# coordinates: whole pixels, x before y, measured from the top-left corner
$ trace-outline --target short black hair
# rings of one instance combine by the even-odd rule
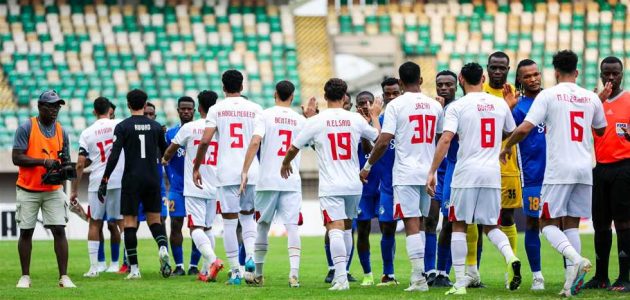
[[[193,98],[188,96],[183,96],[178,99],[178,101],[177,106],[179,107],[182,102],[189,102],[193,104],[193,109],[195,105],[195,102]]]
[[[510,63],[510,59],[508,55],[505,53],[501,51],[497,51],[493,53],[488,57],[488,65],[490,62],[491,58],[495,57],[493,58],[507,59],[507,63],[509,64]]]
[[[216,104],[218,98],[218,94],[216,92],[212,91],[205,90],[201,92],[200,92],[197,97],[199,104],[199,106],[203,111],[208,112],[209,108]]]
[[[420,67],[419,65],[413,62],[408,61],[408,62],[403,63],[399,68],[399,76],[401,81],[405,84],[409,84],[418,83],[420,79],[421,72]]]
[[[324,90],[326,99],[333,101],[342,101],[347,91],[347,86],[346,82],[341,79],[337,78],[331,78],[325,83]]]
[[[109,104],[110,102],[110,107],[113,108],[111,109],[115,111],[117,107],[115,104],[110,101]]]
[[[389,77],[385,79],[381,82],[381,87],[383,90],[385,86],[387,86],[398,85],[399,83],[397,78]]]
[[[152,107],[155,111],[156,109],[156,108],[154,104],[150,102],[146,102],[146,106],[148,107]]]
[[[536,62],[530,59],[523,59],[518,63],[515,74],[515,86],[516,90],[521,90],[522,86],[522,85],[518,78],[519,78],[519,71],[521,67],[524,67],[534,65],[536,64]]]
[[[348,101],[351,102],[352,98],[349,92],[348,93],[346,89],[345,96],[349,97],[348,98]]]
[[[357,100],[361,97],[366,95],[370,97],[373,101],[375,99],[374,95],[371,92],[367,91],[363,91],[359,93],[358,93],[355,98],[355,100]]]
[[[600,66],[600,70],[602,66],[603,67],[604,64],[613,64],[617,63],[621,65],[622,71],[623,69],[623,64],[621,60],[617,57],[613,56],[608,56],[601,61]]]
[[[138,89],[134,89],[127,93],[127,101],[129,105],[132,110],[139,110],[143,108],[147,102],[148,97],[146,93],[143,91]]]
[[[287,101],[293,94],[295,90],[295,88],[294,84],[287,80],[282,80],[284,81],[280,81],[277,83],[275,88],[279,98],[283,101]]]
[[[107,98],[103,97],[99,97],[94,100],[93,104],[94,110],[98,115],[103,115],[107,114],[111,105],[110,101]]]
[[[233,70],[228,70],[223,73],[222,78],[223,87],[226,93],[237,93],[242,90],[243,80],[243,76],[241,72],[231,69]]]
[[[475,62],[470,62],[472,63],[468,63],[463,66],[460,73],[464,79],[467,83],[472,85],[476,85],[480,84],[483,74],[483,68],[479,64]]]
[[[443,70],[439,72],[438,72],[436,76],[436,80],[439,76],[450,76],[454,77],[457,82],[457,75],[453,72],[449,70]]]
[[[554,69],[562,73],[568,74],[573,72],[577,70],[578,57],[573,51],[569,50],[563,50],[556,53],[553,57],[552,63],[554,67]]]

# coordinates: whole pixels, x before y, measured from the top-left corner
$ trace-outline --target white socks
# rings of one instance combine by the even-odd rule
[[[209,265],[213,263],[217,258],[212,246],[211,241],[202,229],[195,229],[191,232],[191,236],[195,244],[202,255],[204,259],[206,264]]]
[[[332,229],[328,232],[330,243],[330,250],[335,270],[335,280],[342,283],[347,280],[347,271],[346,273],[347,255],[346,244],[344,241],[344,231],[337,229]]]
[[[244,215],[239,213],[239,220],[241,224],[242,230],[242,239],[246,254],[245,262],[253,258],[255,246],[256,236],[256,229],[257,225],[253,214],[248,215]]]
[[[551,244],[555,249],[570,261],[566,264],[572,263],[571,266],[582,259],[582,258],[576,249],[572,245],[567,237],[564,233],[560,231],[558,227],[553,225],[549,225],[543,228],[542,232],[545,237]]]
[[[422,232],[416,234],[410,235],[406,237],[406,246],[408,257],[411,263],[412,269],[411,282],[419,280],[422,275],[424,271],[424,242],[422,238]]]
[[[240,266],[238,258],[239,246],[236,232],[238,223],[238,219],[224,219],[224,239],[223,241],[227,259],[230,265],[231,270],[238,271]]]
[[[256,267],[255,272],[257,277],[263,275],[263,266],[265,258],[268,248],[268,234],[270,227],[270,223],[260,222],[257,227],[258,234],[255,243],[254,260]]]
[[[352,252],[353,244],[353,242],[352,229],[348,229],[343,231],[343,236],[345,245],[346,255],[346,261],[347,263],[350,259],[350,256]]]
[[[504,257],[506,261],[506,263],[513,259],[515,256],[512,249],[507,236],[498,228],[496,228],[490,231],[489,231],[487,235],[491,242],[494,244]]]
[[[214,235],[212,231],[212,229],[211,229],[204,231],[204,232],[208,238],[211,244],[211,246],[213,250],[216,249],[215,246],[215,239]]]
[[[300,260],[301,256],[301,241],[298,230],[298,225],[294,224],[284,224],[287,230],[288,240],[288,251],[290,267],[290,277],[298,277],[299,273]]]
[[[454,286],[458,288],[465,287],[466,283],[465,277],[466,271],[466,256],[467,252],[466,233],[464,232],[453,232],[451,238],[451,247],[452,265],[454,269],[455,273],[456,281]]]
[[[97,266],[99,262],[98,261],[98,251],[100,242],[96,241],[88,240],[88,251],[91,269],[94,268],[94,270]]]

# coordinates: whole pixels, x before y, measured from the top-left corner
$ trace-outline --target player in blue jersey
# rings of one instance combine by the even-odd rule
[[[544,280],[541,270],[541,244],[539,236],[539,214],[541,206],[540,198],[546,163],[546,152],[545,129],[544,124],[538,124],[536,129],[531,131],[518,145],[519,149],[519,164],[522,171],[523,193],[523,209],[526,215],[525,247],[533,277],[531,290],[544,290]],[[536,97],[542,89],[541,84],[541,74],[536,63],[528,58],[520,61],[517,68],[515,85],[521,95],[512,113],[517,126],[523,122]]]
[[[170,240],[171,248],[176,265],[176,267],[172,274],[177,276],[186,275],[183,266],[183,241],[182,228],[186,214],[185,203],[183,194],[184,184],[184,175],[185,149],[181,146],[166,167],[167,177],[170,184],[168,195],[169,203],[168,207],[171,224]],[[170,144],[172,140],[178,132],[182,125],[191,121],[194,117],[195,103],[191,97],[185,96],[179,98],[177,104],[177,110],[180,120],[180,124],[168,129],[165,134],[167,144]],[[199,261],[200,255],[193,243],[193,248],[191,252],[191,260],[189,270],[189,274],[198,274],[197,265]]]

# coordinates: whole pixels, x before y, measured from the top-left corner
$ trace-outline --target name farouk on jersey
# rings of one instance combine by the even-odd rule
[[[327,120],[326,123],[327,127],[344,127],[351,126],[351,124],[350,120]]]
[[[107,128],[102,128],[94,131],[94,134],[97,135],[97,136],[111,133],[113,130],[113,129],[109,127]]]
[[[478,104],[477,106],[477,110],[480,111],[494,111],[495,109],[494,105],[492,104]]]
[[[135,130],[138,131],[150,131],[151,129],[151,125],[149,124],[135,124],[134,127]]]
[[[295,126],[297,125],[297,121],[293,119],[289,118],[281,117],[275,117],[274,121],[275,121],[276,124],[284,124],[288,125]]]
[[[423,102],[419,102],[421,103],[416,103],[415,108],[416,110],[425,109],[430,109],[431,107],[429,103]]]
[[[249,111],[239,111],[231,110],[228,110],[224,111],[219,111],[218,113],[218,117],[240,117],[255,118],[256,113]]]
[[[592,100],[588,97],[579,97],[579,98],[574,95],[564,94],[557,94],[556,96],[558,101],[561,101],[573,103],[588,103]]]

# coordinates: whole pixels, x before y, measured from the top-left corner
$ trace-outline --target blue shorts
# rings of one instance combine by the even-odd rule
[[[141,201],[139,204],[137,219],[139,223],[140,222],[146,221],[146,216],[144,212],[144,209]]]
[[[380,201],[380,194],[373,195],[362,195],[359,203],[359,207],[357,221],[368,221],[378,216],[378,213]]]
[[[394,222],[395,220],[393,215],[394,213],[394,198],[392,194],[382,193],[380,195],[380,201],[378,211],[378,217],[379,221],[384,222]]]
[[[170,217],[186,217],[185,200],[183,194],[184,193],[175,193],[171,193],[170,192],[168,197],[169,201],[168,213]]]
[[[523,203],[523,211],[527,216],[535,218],[539,218],[540,210],[542,206],[541,197],[541,192],[542,186],[535,186],[533,187],[523,187],[523,195],[522,199]]]

